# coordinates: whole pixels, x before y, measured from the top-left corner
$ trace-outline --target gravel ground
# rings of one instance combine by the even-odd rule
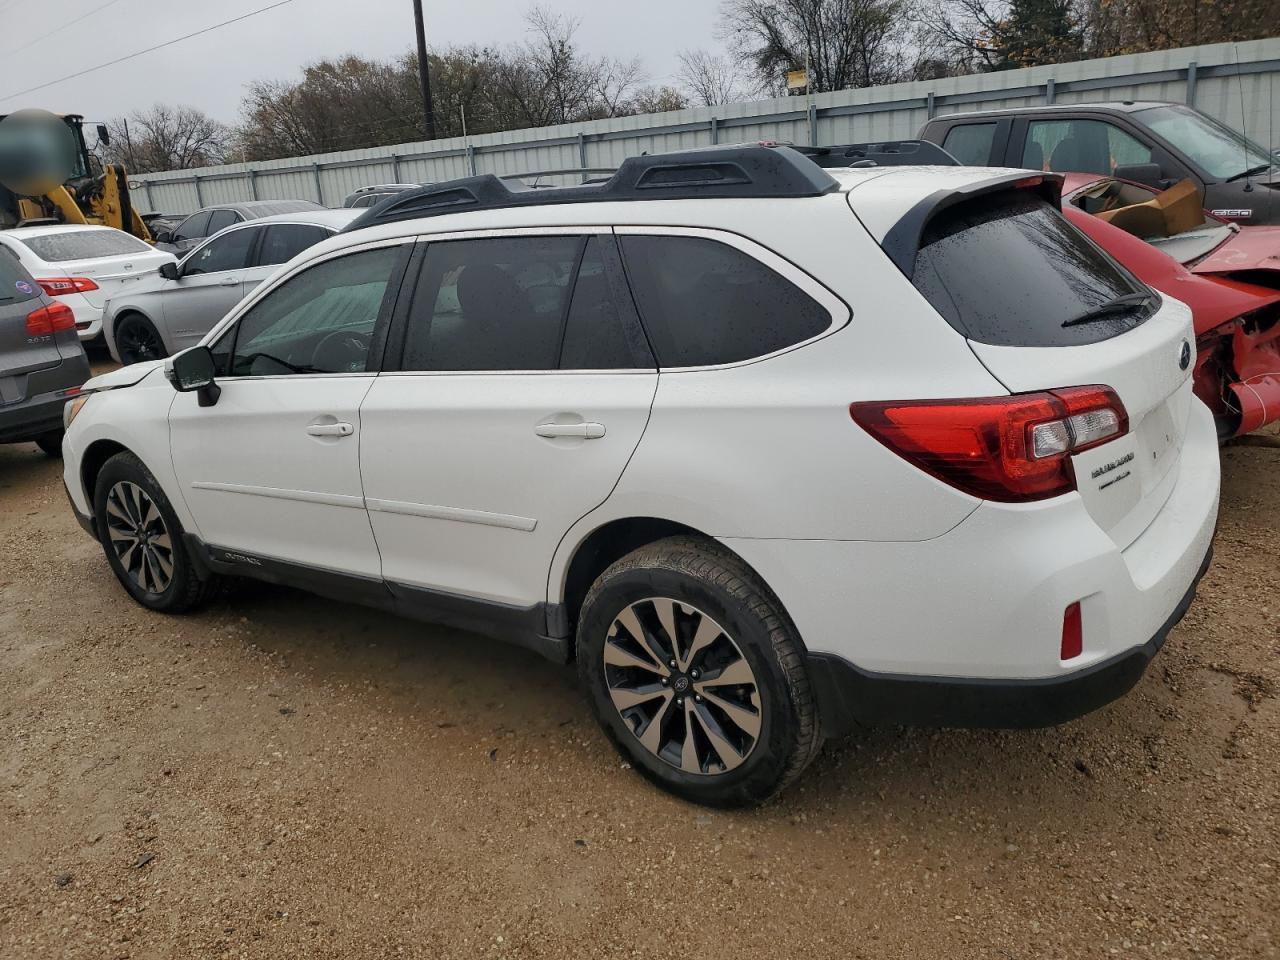
[[[175,619],[148,613],[128,600],[66,506],[57,466],[28,446],[0,447],[0,958],[24,958],[763,957],[913,958],[1280,957],[1279,657],[1280,447],[1238,445],[1224,449],[1224,498],[1216,558],[1195,605],[1137,689],[1119,703],[1059,729],[1033,732],[878,730],[829,747],[796,788],[768,807],[745,813],[710,812],[665,797],[624,767],[595,727],[570,670],[460,632],[423,626],[281,588],[250,586],[198,614]]]

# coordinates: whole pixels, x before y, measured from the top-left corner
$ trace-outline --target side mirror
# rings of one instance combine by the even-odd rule
[[[216,368],[210,349],[205,346],[196,346],[174,356],[166,363],[165,374],[176,391],[181,392],[197,392],[200,407],[211,406],[217,402],[221,392],[215,381]]]
[[[1163,172],[1159,164],[1153,163],[1140,164],[1119,165],[1114,169],[1113,174],[1116,178],[1137,182],[1158,189],[1164,189],[1164,179]]]
[[[158,243],[173,243],[172,231],[160,231],[155,234],[153,239]]]
[[[169,280],[176,280],[180,276],[177,262],[166,262],[160,265],[158,272],[160,276]]]
[[[105,146],[110,145],[111,140],[108,126],[102,123],[96,124],[96,131],[99,142]]]

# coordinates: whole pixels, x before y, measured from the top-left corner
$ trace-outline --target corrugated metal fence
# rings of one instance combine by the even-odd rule
[[[513,175],[539,170],[613,168],[627,156],[719,143],[772,139],[821,145],[912,137],[928,117],[967,110],[1109,100],[1166,100],[1190,103],[1267,145],[1280,147],[1275,87],[1280,69],[1280,38],[1233,44],[1219,44],[996,73],[818,94],[809,99],[792,97],[359,150],[136,176],[135,202],[142,211],[189,212],[207,204],[254,199],[303,198],[336,207],[356,187],[385,182],[434,182],[483,172]]]

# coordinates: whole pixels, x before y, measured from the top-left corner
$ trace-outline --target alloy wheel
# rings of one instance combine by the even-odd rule
[[[162,344],[157,336],[146,324],[133,321],[125,323],[117,335],[121,358],[126,365],[160,358],[164,355]]]
[[[736,642],[714,619],[690,604],[666,598],[648,598],[630,604],[612,621],[603,648],[604,674],[610,699],[629,729],[647,751],[686,774],[723,774],[743,764],[759,740],[763,719],[760,689],[753,671]]]
[[[125,572],[135,584],[148,593],[163,594],[173,580],[174,567],[173,547],[169,531],[155,501],[138,485],[129,481],[120,481],[111,488],[106,501],[106,527],[110,545]]]

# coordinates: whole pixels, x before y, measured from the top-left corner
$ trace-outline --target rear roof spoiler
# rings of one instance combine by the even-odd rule
[[[1016,190],[1031,190],[1060,210],[1062,189],[1064,178],[1061,174],[1024,171],[996,176],[959,187],[940,190],[919,201],[890,228],[881,244],[883,250],[909,280],[913,277],[915,261],[926,228],[933,219],[951,207],[985,195]]]
[[[957,159],[938,145],[925,140],[900,140],[898,141],[870,142],[824,147],[799,147],[795,148],[823,168],[840,167],[927,165],[960,166]]]

